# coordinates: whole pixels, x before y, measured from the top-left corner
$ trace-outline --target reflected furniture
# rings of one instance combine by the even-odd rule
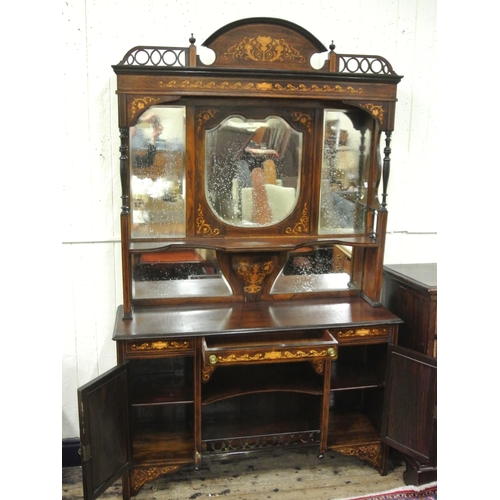
[[[366,460],[385,475],[389,448],[381,437],[388,345],[397,341],[400,318],[381,304],[382,271],[388,211],[386,201],[398,77],[387,60],[379,56],[338,54],[300,26],[277,18],[246,18],[220,28],[202,44],[215,57],[211,64],[201,62],[192,36],[188,47],[134,46],[113,69],[117,78],[122,196],[121,221],[123,304],[117,309],[114,335],[119,365],[79,389],[80,428],[85,499],[96,498],[121,475],[124,500],[134,496],[146,482],[184,467],[199,467],[203,461],[222,454],[260,452],[286,446],[316,446],[320,458],[330,449]],[[313,67],[314,57],[324,59]]]
[[[421,264],[397,264],[384,266],[383,274],[382,303],[404,321],[399,330],[398,346],[392,346],[389,354],[387,382],[387,390],[390,396],[386,401],[383,435],[392,447],[402,452],[406,463],[406,470],[403,476],[406,484],[420,485],[437,479],[437,263],[425,263]]]

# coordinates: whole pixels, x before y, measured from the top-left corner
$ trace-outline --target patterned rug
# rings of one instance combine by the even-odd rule
[[[341,500],[437,500],[437,482],[433,482],[419,487],[407,486],[384,492],[366,496],[345,498]]]

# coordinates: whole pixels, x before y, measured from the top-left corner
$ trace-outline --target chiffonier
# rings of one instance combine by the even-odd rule
[[[382,271],[388,212],[386,202],[398,77],[387,60],[377,55],[337,54],[333,42],[328,49],[308,31],[288,21],[271,18],[250,18],[230,23],[210,35],[202,45],[213,54],[213,63],[202,63],[192,35],[187,47],[136,46],[116,65],[120,151],[119,173],[122,187],[121,223],[123,304],[117,310],[113,338],[117,347],[117,366],[79,389],[80,434],[85,498],[94,499],[121,476],[124,500],[134,496],[146,482],[184,467],[197,468],[205,460],[220,454],[264,452],[282,447],[315,446],[321,459],[327,450],[360,457],[385,475],[389,448],[381,435],[388,347],[397,342],[400,319],[381,304]]]

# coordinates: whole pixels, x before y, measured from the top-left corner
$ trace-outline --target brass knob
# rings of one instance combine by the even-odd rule
[[[330,357],[334,357],[336,354],[335,348],[331,347],[329,349],[328,347],[327,353]]]
[[[209,356],[209,360],[210,364],[216,364],[217,362],[217,356],[214,354],[213,354]]]

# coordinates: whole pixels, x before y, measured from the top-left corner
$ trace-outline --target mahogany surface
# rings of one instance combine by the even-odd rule
[[[208,336],[212,335],[249,333],[256,332],[273,332],[281,330],[313,330],[321,328],[391,324],[399,324],[402,320],[384,307],[373,307],[361,298],[357,298],[261,302],[223,304],[219,303],[194,305],[172,306],[168,308],[151,308],[135,309],[132,320],[123,320],[123,306],[118,307],[113,340],[136,340],[163,337]]]

